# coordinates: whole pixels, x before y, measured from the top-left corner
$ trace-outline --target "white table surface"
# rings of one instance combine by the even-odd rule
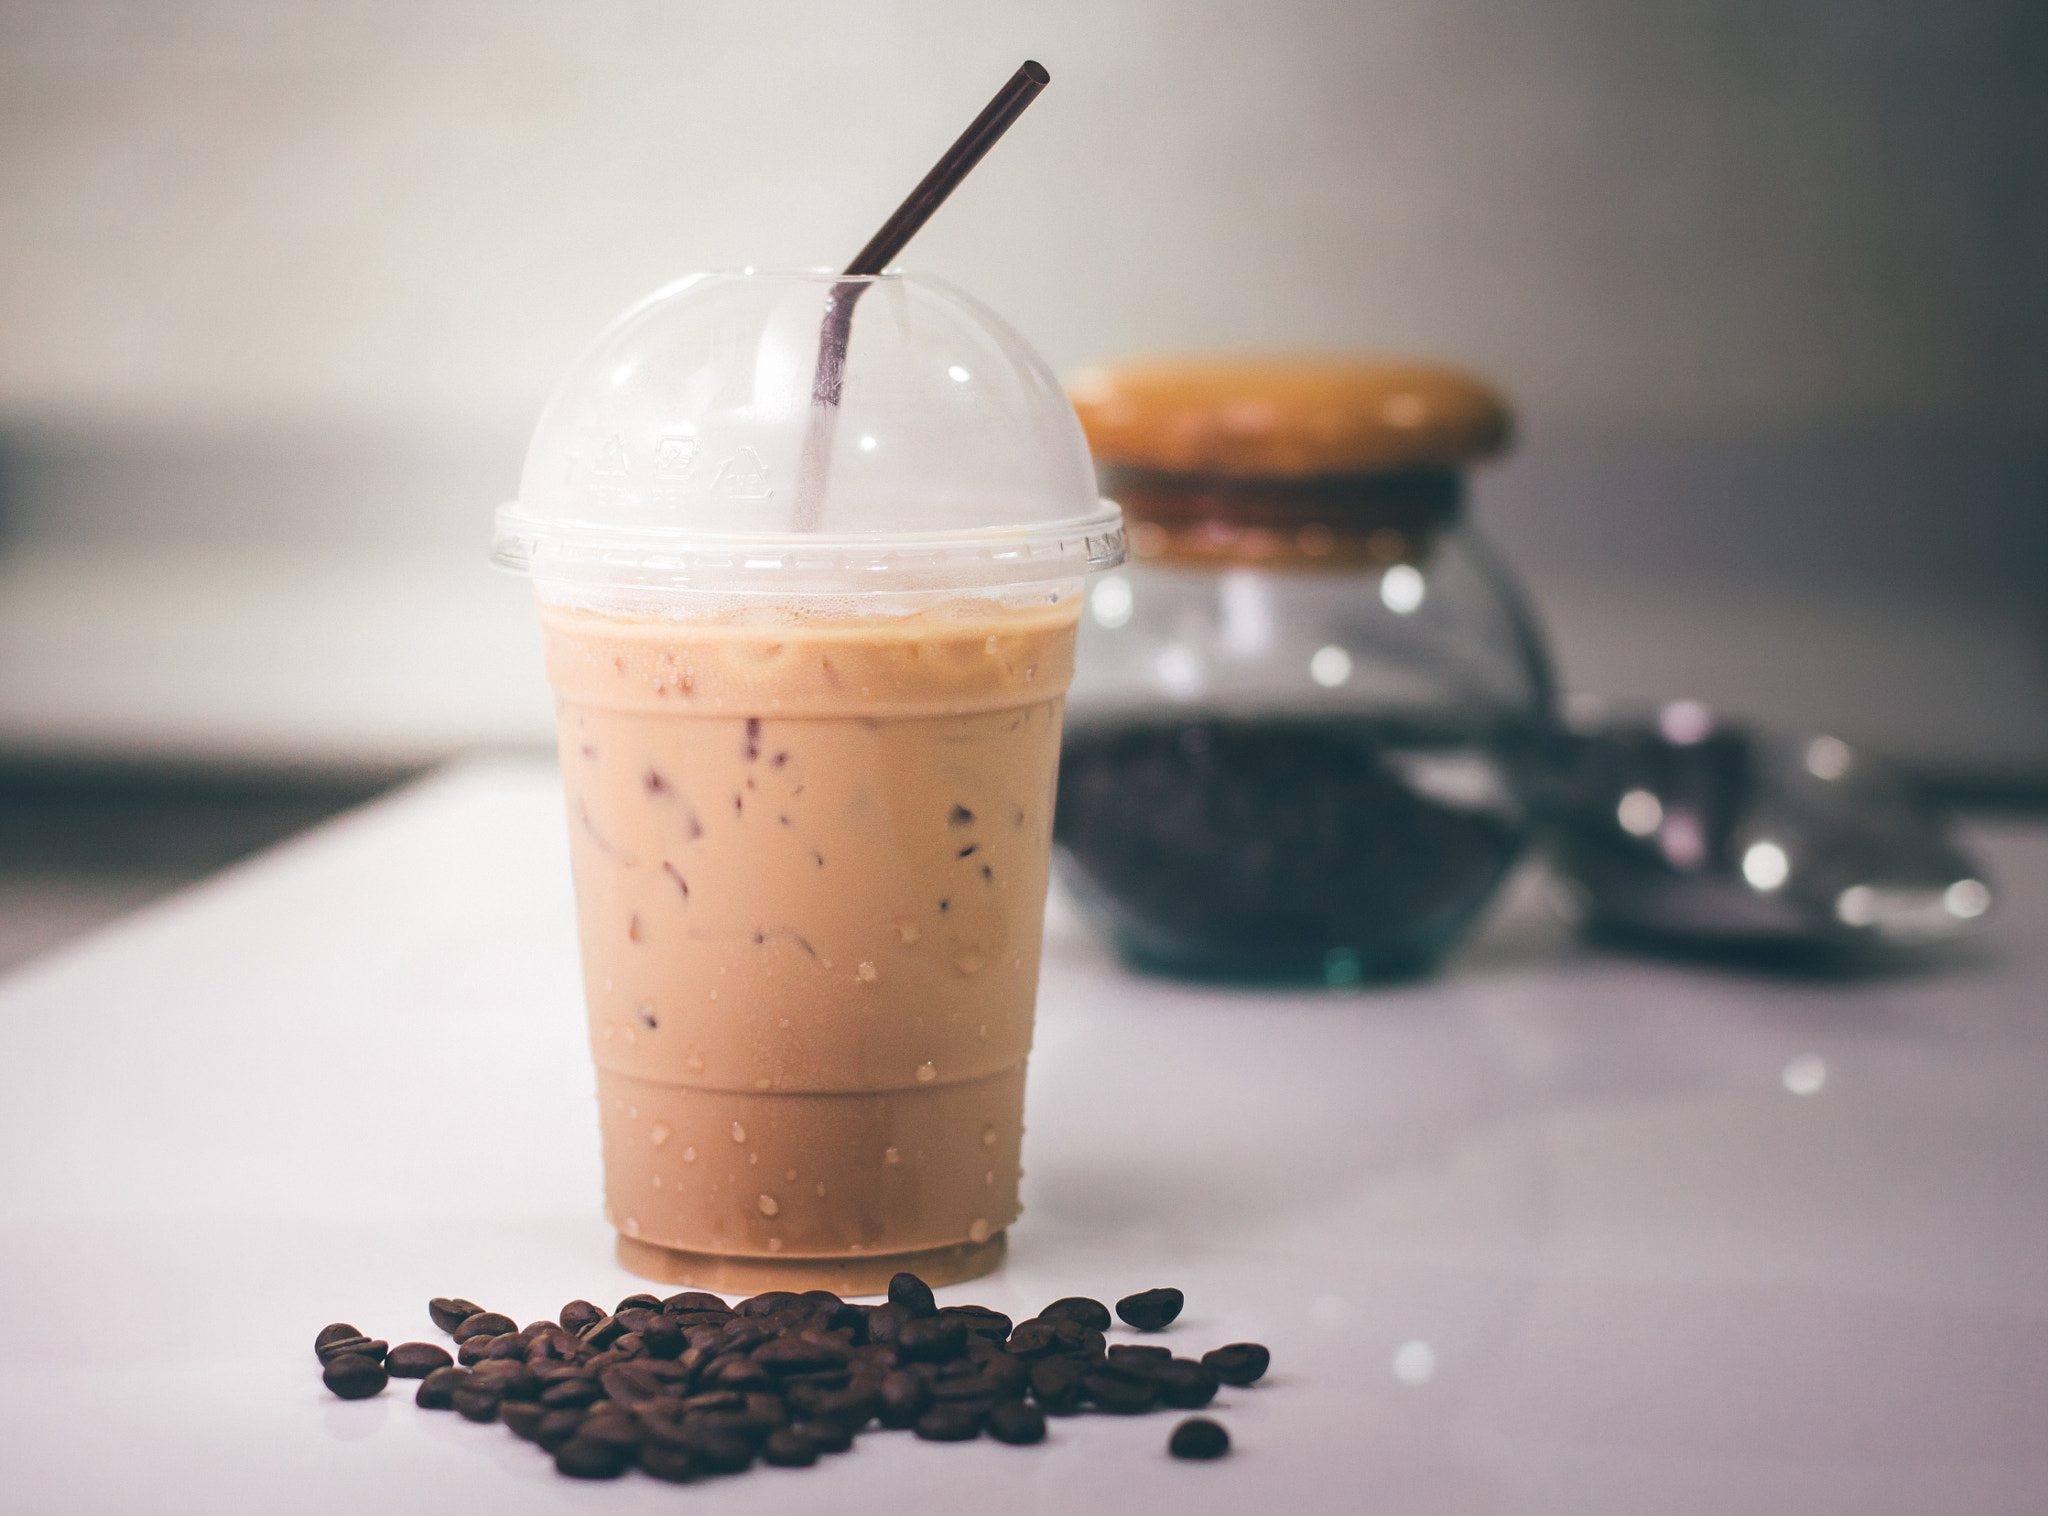
[[[367,1402],[339,1403],[320,1386],[311,1337],[336,1318],[394,1340],[434,1337],[424,1300],[454,1292],[527,1321],[580,1294],[606,1303],[639,1287],[608,1255],[556,776],[539,762],[464,766],[298,840],[0,980],[0,1507],[13,1511],[736,1511],[2021,1512],[2048,1506],[2048,829],[2011,825],[1974,833],[2008,902],[1980,945],[1914,975],[1851,984],[1790,981],[1590,954],[1516,901],[1434,981],[1364,993],[1246,993],[1131,978],[1054,900],[1030,1084],[1025,1212],[1002,1274],[941,1293],[1024,1316],[1054,1296],[1180,1285],[1190,1305],[1164,1341],[1186,1352],[1248,1337],[1274,1349],[1268,1380],[1217,1399],[1238,1451],[1220,1465],[1176,1465],[1162,1449],[1175,1416],[1056,1420],[1045,1447],[937,1446],[878,1432],[810,1471],[765,1470],[709,1485],[572,1484],[505,1430],[414,1408],[407,1383]]]

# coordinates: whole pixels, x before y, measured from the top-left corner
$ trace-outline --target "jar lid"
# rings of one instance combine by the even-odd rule
[[[1132,361],[1085,370],[1067,386],[1098,465],[1179,473],[1274,478],[1395,473],[1456,468],[1504,450],[1510,435],[1510,412],[1499,393],[1476,377],[1444,365],[1420,361],[1305,355],[1190,356]]]

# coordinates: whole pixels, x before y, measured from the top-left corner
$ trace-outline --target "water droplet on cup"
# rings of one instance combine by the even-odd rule
[[[901,1156],[898,1149],[892,1147],[884,1149],[884,1164],[897,1165],[901,1163]]]
[[[629,1237],[638,1238],[640,1234],[640,1226],[636,1219],[629,1216],[624,1222],[624,1230]]]
[[[991,1234],[991,1225],[985,1218],[975,1218],[970,1225],[968,1234],[970,1241],[976,1244],[986,1243]]]
[[[702,1072],[705,1066],[705,1061],[700,1053],[693,1051],[686,1055],[684,1062],[686,1069],[694,1073]]]
[[[652,1125],[650,1131],[650,1139],[653,1145],[658,1147],[666,1143],[671,1135],[671,1128],[665,1121],[657,1120]]]
[[[997,1130],[994,1123],[986,1124],[982,1133],[981,1139],[983,1146],[993,1146],[997,1139]]]
[[[685,1163],[695,1163],[697,1155],[694,1146],[687,1146],[682,1153],[682,1158]]]
[[[769,1217],[777,1216],[780,1208],[778,1203],[771,1195],[763,1194],[758,1197],[758,1206],[762,1215]]]
[[[936,1076],[936,1071],[932,1062],[926,1062],[918,1065],[915,1071],[915,1079],[921,1083],[927,1083],[933,1081]]]
[[[737,1144],[744,1144],[747,1139],[746,1131],[743,1125],[737,1121],[732,1124],[731,1131],[732,1140]]]
[[[863,982],[873,982],[878,976],[878,972],[874,963],[863,961],[856,970],[856,978]]]

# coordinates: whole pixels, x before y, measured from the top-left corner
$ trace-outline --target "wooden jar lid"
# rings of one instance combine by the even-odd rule
[[[1485,382],[1453,368],[1428,362],[1299,355],[1186,357],[1125,362],[1086,370],[1073,378],[1068,390],[1098,463],[1107,468],[1243,478],[1287,479],[1453,470],[1503,450],[1510,435],[1510,413],[1502,397]]]

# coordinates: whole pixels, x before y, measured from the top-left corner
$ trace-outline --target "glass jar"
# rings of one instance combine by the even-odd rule
[[[1072,386],[1108,494],[1125,508],[1133,562],[1090,589],[1068,707],[1055,822],[1063,879],[1128,960],[1142,967],[1201,976],[1352,981],[1401,975],[1428,965],[1472,923],[1526,843],[1529,793],[1554,699],[1543,643],[1512,579],[1461,518],[1464,464],[1505,445],[1508,413],[1488,387],[1453,371],[1417,364],[1241,362],[1148,365],[1093,372]]]

